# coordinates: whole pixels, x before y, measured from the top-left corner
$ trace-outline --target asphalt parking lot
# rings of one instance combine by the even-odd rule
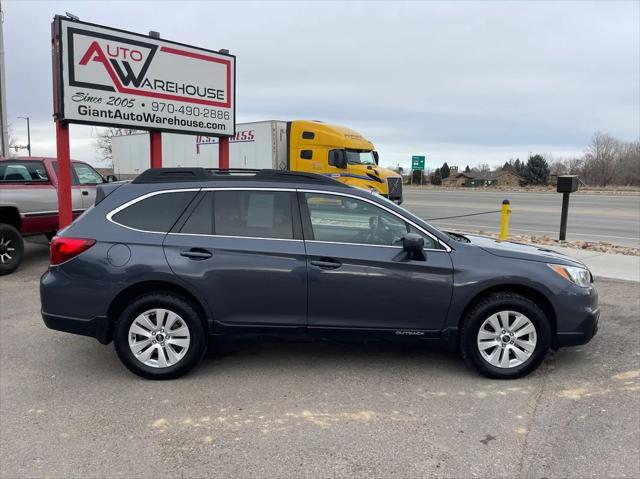
[[[501,382],[481,378],[453,354],[408,345],[249,343],[212,351],[196,370],[184,378],[168,382],[145,381],[131,374],[119,363],[112,346],[104,347],[95,340],[47,330],[39,315],[38,280],[47,263],[47,246],[28,244],[27,260],[16,274],[0,278],[0,476],[4,478],[33,477],[344,477],[640,477],[640,306],[639,283],[598,280],[602,308],[601,331],[589,345],[552,353],[537,372],[522,380]]]

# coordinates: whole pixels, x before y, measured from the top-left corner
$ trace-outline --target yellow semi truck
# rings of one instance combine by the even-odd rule
[[[384,196],[400,204],[403,198],[402,178],[397,172],[378,166],[379,159],[373,143],[356,131],[349,128],[317,121],[296,120],[292,121],[266,121],[237,124],[235,136],[230,139],[230,168],[275,169],[312,172],[326,175],[353,186],[365,189]],[[163,167],[198,166],[209,168],[218,166],[218,138],[170,134],[162,134]],[[136,134],[112,138],[114,173],[119,177],[134,176],[148,168],[149,134]]]

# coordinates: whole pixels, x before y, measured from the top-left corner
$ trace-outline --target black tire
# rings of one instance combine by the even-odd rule
[[[486,377],[497,379],[514,379],[523,377],[535,370],[543,360],[550,346],[551,340],[551,327],[548,319],[542,310],[530,300],[518,294],[506,292],[492,293],[474,305],[463,320],[460,338],[460,352],[464,360]],[[537,343],[531,356],[522,364],[509,368],[500,368],[491,364],[482,357],[477,342],[478,332],[485,320],[494,313],[505,310],[514,311],[525,315],[533,324],[536,329]]]
[[[161,380],[178,378],[191,370],[200,360],[206,352],[206,343],[205,330],[197,312],[191,303],[179,296],[169,293],[149,293],[138,297],[127,306],[118,317],[115,327],[114,338],[115,349],[119,358],[128,369],[139,376],[149,379]],[[163,368],[158,368],[147,365],[137,359],[129,347],[128,339],[130,326],[137,317],[144,312],[156,308],[160,308],[169,310],[179,315],[189,329],[190,343],[184,356],[176,364]]]
[[[4,223],[0,223],[0,244],[0,259],[0,275],[6,275],[15,271],[22,262],[24,254],[24,241],[19,231],[12,225]],[[13,250],[9,250],[5,248],[13,248]],[[10,255],[8,259],[6,255]],[[5,262],[1,262],[3,258]]]

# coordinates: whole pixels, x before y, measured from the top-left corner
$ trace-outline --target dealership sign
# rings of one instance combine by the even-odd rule
[[[128,32],[72,20],[64,17],[56,17],[54,21],[54,59],[55,111],[56,119],[72,123],[91,124],[166,131],[212,136],[233,136],[235,132],[235,56],[229,55]]]

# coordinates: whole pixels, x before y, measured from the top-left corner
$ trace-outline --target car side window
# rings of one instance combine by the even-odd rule
[[[48,181],[48,176],[45,168],[42,162],[28,161],[30,162],[4,162],[0,163],[0,181],[5,182],[29,182]]]
[[[180,230],[180,233],[191,234],[212,235],[214,232],[214,216],[213,212],[214,202],[214,196],[213,192],[207,192],[201,199],[189,217]]]
[[[79,181],[74,169],[72,167],[71,172],[71,184],[74,186],[79,185]],[[54,161],[52,165],[55,173],[59,178],[58,162]]]
[[[384,246],[398,245],[400,239],[409,232],[416,232],[425,238],[425,248],[435,248],[433,239],[425,235],[397,216],[377,206],[365,201],[336,195],[327,194],[305,193],[314,240],[319,241],[349,243]]]
[[[82,185],[93,185],[103,183],[103,179],[101,175],[88,165],[77,163],[73,163],[73,168],[75,172],[79,182]]]
[[[293,239],[293,225],[291,203],[291,193],[274,191],[216,191],[214,195],[214,234],[218,235],[284,239]]]
[[[171,229],[196,194],[196,191],[186,191],[182,192],[176,192],[156,194],[136,202],[114,214],[110,219],[114,222],[127,227],[148,232],[153,232],[166,233]]]

